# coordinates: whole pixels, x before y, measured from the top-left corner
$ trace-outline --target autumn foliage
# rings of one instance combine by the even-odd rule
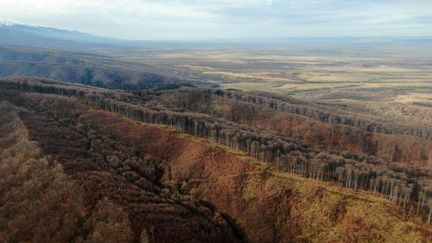
[[[411,239],[430,239],[430,230],[419,221],[429,222],[431,214],[431,171],[420,166],[393,162],[379,156],[374,140],[360,136],[352,140],[361,139],[366,153],[330,144],[312,144],[297,136],[287,136],[294,126],[281,131],[261,121],[275,119],[271,114],[285,115],[295,107],[308,105],[300,101],[264,96],[260,94],[243,95],[190,89],[165,93],[149,91],[137,94],[23,78],[0,81],[1,99],[8,102],[2,105],[1,145],[1,220],[1,240],[16,241],[36,240],[40,241],[111,242],[191,242],[233,242],[240,241],[271,242],[290,238],[312,240],[321,240],[351,235],[346,241],[382,240],[386,231],[382,225],[375,226],[366,214],[359,214],[359,209],[371,213],[382,212],[378,217],[387,222],[389,229],[414,229]],[[328,131],[335,131],[334,122],[326,121],[329,125],[323,126],[323,140],[328,139]],[[353,126],[345,131],[360,131],[355,123],[362,124],[366,121],[360,121],[342,126]],[[331,119],[336,120],[345,115],[337,113]],[[402,237],[403,233],[396,232],[392,237]],[[391,136],[401,131],[396,130],[384,136]],[[296,117],[289,122],[300,122]],[[312,220],[319,215],[320,221]],[[331,227],[338,230],[331,233]]]

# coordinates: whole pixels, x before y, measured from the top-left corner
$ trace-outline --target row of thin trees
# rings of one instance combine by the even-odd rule
[[[226,146],[245,152],[249,155],[273,165],[281,170],[287,171],[317,180],[328,181],[335,181],[338,185],[350,188],[366,190],[383,195],[393,202],[410,211],[422,216],[430,223],[432,212],[432,172],[428,170],[422,170],[408,165],[390,163],[376,157],[335,151],[322,151],[296,140],[268,133],[232,122],[202,114],[192,113],[175,112],[158,107],[146,107],[112,98],[103,91],[99,92],[85,88],[33,83],[12,82],[7,84],[1,83],[1,86],[21,91],[34,92],[76,97],[86,103],[107,111],[114,112],[131,119],[147,123],[168,125],[174,127],[181,132],[200,137],[211,139]]]
[[[278,111],[302,115],[322,122],[340,125],[346,125],[364,129],[368,132],[373,132],[391,134],[401,134],[415,136],[427,139],[432,139],[432,128],[428,128],[423,126],[417,126],[378,121],[373,119],[372,117],[362,117],[354,116],[343,111],[313,103],[309,103],[291,98],[278,95],[258,93],[254,94],[245,93],[233,91],[226,91],[228,92],[218,93],[219,96],[229,99],[246,102],[267,107]]]

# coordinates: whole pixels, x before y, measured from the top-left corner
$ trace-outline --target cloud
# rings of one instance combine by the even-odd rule
[[[351,35],[358,35],[360,30],[366,35],[380,33],[384,35],[402,35],[406,33],[418,35],[431,35],[432,1],[428,0],[362,0],[352,1],[330,0],[112,0],[108,1],[104,0],[0,0],[0,17],[26,23],[81,30],[102,35],[124,38],[177,38],[181,39],[190,38],[269,37]]]

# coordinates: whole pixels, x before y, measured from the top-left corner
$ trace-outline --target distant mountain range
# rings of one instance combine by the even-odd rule
[[[252,47],[277,48],[289,48],[293,51],[315,51],[326,52],[339,51],[344,48],[350,51],[357,50],[362,54],[364,49],[382,48],[403,46],[412,47],[432,48],[432,40],[428,38],[314,38],[260,39],[233,39],[182,41],[132,41],[102,37],[76,31],[30,25],[0,20],[0,77],[21,76],[21,75],[47,78],[60,81],[78,83],[108,88],[137,90],[186,81],[176,76],[177,71],[168,69],[162,70],[157,66],[153,66],[150,61],[144,63],[120,58],[129,55],[133,56],[139,54],[142,58],[148,50],[158,50],[210,48],[230,48],[235,50]]]
[[[217,39],[210,40],[168,41],[151,41],[145,40],[139,41],[124,40],[98,36],[77,31],[23,24],[10,21],[5,21],[0,19],[0,45],[33,46],[50,48],[73,49],[77,50],[90,49],[107,49],[129,47],[164,47],[181,48],[185,47],[189,48],[216,47],[259,47],[263,46],[280,47],[313,47],[338,48],[342,45],[352,47],[352,45],[359,46],[372,46],[379,47],[391,45],[431,45],[432,41],[432,37],[336,37],[316,37],[284,38],[273,38]]]
[[[231,41],[161,41],[139,40],[128,40],[105,37],[98,36],[73,30],[69,30],[25,24],[0,19],[0,45],[7,45],[31,47],[54,48],[61,49],[65,49],[77,51],[100,50],[107,51],[119,50],[123,51],[127,50],[131,47],[136,48],[161,48],[169,47],[174,48],[189,47],[202,47],[214,45],[218,46],[222,43],[232,45]]]
[[[5,45],[17,45],[59,48],[74,48],[98,46],[97,47],[108,45],[126,45],[125,41],[122,41],[110,38],[97,36],[76,31],[66,30],[54,28],[29,25],[22,24],[9,21],[0,20],[0,44]]]
[[[106,88],[134,90],[157,87],[162,85],[183,82],[169,73],[161,71],[150,65],[121,60],[112,53],[118,53],[135,52],[144,47],[159,45],[159,42],[132,41],[101,37],[76,31],[30,25],[0,20],[0,77],[23,76],[41,77],[66,82],[79,83]]]

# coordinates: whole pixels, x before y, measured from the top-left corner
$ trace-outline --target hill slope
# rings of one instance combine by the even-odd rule
[[[162,74],[154,67],[147,65],[118,61],[110,57],[99,54],[52,49],[23,47],[0,46],[0,77],[19,76],[29,76],[46,78],[65,82],[78,83],[100,87],[115,89],[121,89],[134,90],[150,88],[171,83],[177,83],[181,81],[169,75]]]
[[[121,41],[104,37],[100,37],[80,32],[39,26],[21,24],[12,22],[0,21],[0,44],[8,45],[27,46],[41,47],[62,48],[72,49],[93,48],[99,46],[110,46],[121,45]]]
[[[17,145],[14,152],[2,153],[1,165],[16,166],[9,174],[19,176],[30,166],[43,165],[41,170],[31,170],[28,174],[36,184],[45,177],[37,176],[38,171],[47,171],[46,164],[53,166],[53,170],[66,176],[55,176],[62,179],[44,180],[43,185],[51,185],[62,188],[74,187],[73,197],[60,196],[67,202],[64,206],[73,207],[79,212],[70,222],[80,223],[61,224],[60,230],[68,230],[67,238],[76,241],[116,237],[108,232],[125,232],[119,235],[130,236],[125,241],[138,241],[144,239],[159,242],[209,242],[220,241],[277,242],[386,241],[419,242],[432,240],[432,228],[420,222],[413,209],[403,210],[402,201],[398,201],[399,205],[371,192],[340,187],[331,181],[324,182],[300,177],[278,169],[271,160],[255,159],[229,143],[222,145],[214,139],[197,138],[174,130],[173,126],[181,131],[178,123],[171,126],[148,124],[145,119],[134,121],[138,115],[129,107],[139,107],[143,110],[152,108],[153,123],[168,124],[174,110],[162,117],[163,104],[154,104],[145,97],[118,91],[110,91],[79,85],[70,85],[41,80],[1,80],[1,100],[7,102],[2,104],[2,137],[0,145],[9,148],[19,141],[32,144],[40,152],[27,154],[29,158],[47,161],[42,163],[31,159],[23,165],[6,161],[27,161],[17,155],[31,146]],[[41,228],[35,227],[26,228],[16,223],[18,231],[11,232],[9,228],[0,228],[3,239],[12,240],[45,239],[53,239],[52,235],[37,235]],[[22,184],[14,185],[7,182],[2,184],[2,192],[6,192],[8,200],[17,202],[38,195],[38,190],[27,190]],[[19,215],[29,215],[35,218],[45,213],[45,219],[58,218],[45,212],[57,212],[58,205],[47,204],[48,211],[19,211],[4,219],[8,222],[19,222]],[[313,148],[291,140],[299,153]],[[110,98],[111,105],[120,104],[115,110],[102,109]],[[11,197],[17,189],[23,192],[20,197]],[[197,120],[197,114],[185,113],[189,117]],[[24,134],[22,139],[15,139],[13,134]],[[102,227],[93,224],[99,221],[107,222]],[[197,123],[197,134],[205,130]],[[199,119],[213,119],[201,114]],[[117,212],[115,218],[107,212]],[[71,225],[77,225],[83,228],[73,229]],[[36,221],[31,225],[43,225]],[[416,204],[407,203],[406,208]]]

